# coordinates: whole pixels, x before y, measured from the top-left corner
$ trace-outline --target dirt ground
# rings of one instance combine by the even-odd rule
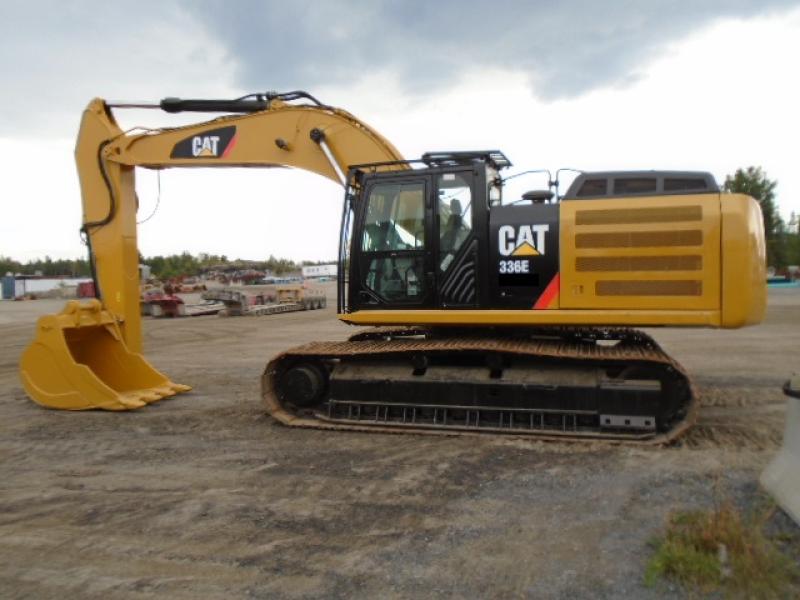
[[[673,509],[707,508],[723,494],[748,507],[764,501],[756,478],[781,442],[785,401],[779,387],[792,371],[800,370],[800,289],[771,289],[767,322],[741,331],[655,330],[650,333],[693,374],[703,402],[698,424],[676,445],[666,448],[630,448],[599,443],[565,444],[520,439],[341,433],[291,429],[277,425],[265,415],[259,398],[259,376],[268,358],[286,348],[312,340],[341,339],[355,331],[335,320],[335,309],[261,317],[145,320],[146,356],[174,380],[194,386],[193,392],[129,413],[45,411],[26,399],[17,376],[17,358],[33,334],[35,316],[61,307],[60,301],[1,302],[0,312],[0,598],[297,598],[524,597],[547,598],[678,598],[682,592],[668,586],[645,588],[642,579],[651,539]]]

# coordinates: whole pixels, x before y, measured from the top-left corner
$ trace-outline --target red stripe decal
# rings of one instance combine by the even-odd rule
[[[220,157],[225,158],[229,155],[229,154],[235,145],[238,138],[238,133],[237,132],[232,138],[223,152],[222,156]]]
[[[548,308],[559,292],[560,286],[560,275],[558,272],[551,280],[543,292],[539,297],[533,307],[533,309],[544,309]]]

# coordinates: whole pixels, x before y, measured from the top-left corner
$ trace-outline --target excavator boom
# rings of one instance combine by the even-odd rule
[[[136,239],[136,203],[134,177],[134,167],[158,169],[180,167],[294,167],[313,172],[340,183],[348,165],[378,161],[395,161],[403,159],[393,145],[372,129],[345,111],[314,104],[297,106],[273,97],[261,111],[222,117],[195,125],[126,134],[119,128],[107,104],[101,99],[94,99],[84,111],[75,152],[83,199],[84,229],[90,245],[96,277],[96,288],[105,308],[112,312],[120,323],[123,338],[131,351],[141,353],[141,334],[138,281],[138,251]],[[172,110],[225,109],[225,101],[204,101],[168,99],[161,102]],[[228,109],[242,107],[241,102],[229,101]],[[258,109],[259,105],[244,105]]]

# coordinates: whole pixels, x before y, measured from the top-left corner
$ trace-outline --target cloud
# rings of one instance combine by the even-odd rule
[[[664,49],[666,45],[724,18],[744,18],[799,3],[787,0],[653,0],[648,2],[576,0],[548,1],[513,0],[503,1],[448,0],[408,2],[345,0],[334,4],[300,0],[291,3],[244,0],[234,4],[214,2],[193,3],[195,16],[219,37],[240,63],[238,83],[249,90],[307,88],[352,82],[372,73],[389,70],[397,74],[406,94],[436,94],[478,68],[520,70],[528,76],[533,93],[546,100],[576,96],[598,88],[626,84],[637,79],[638,69]]]
[[[144,0],[134,3],[36,0],[0,3],[0,76],[5,83],[0,113],[0,137],[74,137],[82,107],[93,95],[113,99],[156,100],[169,95],[214,97],[253,91],[346,87],[383,74],[398,82],[397,93],[430,99],[481,70],[499,69],[524,73],[534,94],[544,100],[574,97],[599,88],[624,85],[636,80],[642,67],[670,43],[724,18],[744,18],[794,4],[799,0],[653,0],[643,3],[618,0],[498,1],[453,0],[393,2],[386,0],[344,0],[340,2],[240,0],[234,3],[181,0],[166,1]]]
[[[236,65],[223,44],[182,4],[142,0],[135,3],[97,2],[9,2],[0,4],[0,77],[4,83],[0,111],[0,137],[54,137],[73,138],[77,130],[82,109],[92,97],[101,96],[109,99],[156,100],[168,95],[191,94],[214,94],[230,90]]]

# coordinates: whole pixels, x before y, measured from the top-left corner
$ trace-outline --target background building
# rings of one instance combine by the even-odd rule
[[[302,266],[302,274],[304,278],[319,278],[323,277],[328,278],[328,277],[335,278],[337,275],[337,264],[329,264],[323,265]]]

